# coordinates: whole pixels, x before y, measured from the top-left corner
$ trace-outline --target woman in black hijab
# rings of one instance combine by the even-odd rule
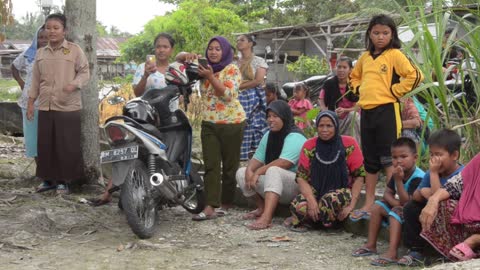
[[[293,215],[285,221],[285,225],[295,231],[306,231],[305,222],[317,224],[329,227],[335,222],[345,219],[355,206],[364,180],[365,173],[363,165],[363,156],[357,142],[353,137],[339,135],[339,120],[337,114],[331,111],[321,111],[316,119],[318,136],[306,141],[302,148],[296,178],[301,193],[292,202],[290,208]]]
[[[244,215],[243,219],[254,219],[255,221],[247,225],[248,229],[257,230],[266,229],[271,227],[273,214],[278,203],[287,204],[298,194],[298,188],[295,182],[295,174],[301,147],[306,140],[302,132],[295,126],[292,111],[285,101],[278,100],[270,103],[267,109],[267,119],[269,130],[263,137],[253,157],[249,162],[246,168],[241,168],[237,171],[236,178],[239,185],[243,193],[247,197],[254,197],[256,203],[257,209]]]

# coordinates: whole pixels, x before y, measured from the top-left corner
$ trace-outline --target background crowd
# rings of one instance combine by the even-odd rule
[[[202,109],[201,137],[205,176],[206,208],[192,219],[198,222],[227,215],[232,206],[237,183],[245,196],[254,198],[256,209],[243,215],[244,219],[253,220],[246,225],[251,231],[271,228],[274,211],[278,204],[290,205],[291,216],[284,221],[284,226],[293,231],[302,232],[317,228],[330,228],[349,218],[353,221],[370,219],[368,242],[352,252],[352,256],[369,256],[377,253],[376,241],[381,225],[390,229],[390,244],[387,252],[372,260],[373,265],[382,266],[397,264],[411,266],[425,263],[424,247],[429,243],[450,260],[466,260],[476,257],[475,248],[480,246],[480,201],[477,195],[480,177],[479,155],[464,167],[459,162],[461,139],[457,133],[448,129],[435,130],[425,141],[425,113],[421,104],[408,94],[423,81],[424,76],[402,52],[395,22],[385,14],[372,17],[365,36],[366,49],[353,67],[351,58],[343,57],[337,61],[335,75],[323,85],[318,100],[309,100],[309,88],[303,83],[296,84],[293,97],[288,102],[281,100],[275,85],[264,81],[269,68],[265,60],[253,54],[254,36],[238,35],[235,48],[224,36],[210,38],[205,51],[206,65],[198,64]],[[19,103],[23,108],[27,154],[37,160],[38,193],[55,188],[58,194],[68,193],[70,184],[81,177],[80,125],[81,89],[89,79],[88,62],[79,46],[66,40],[67,19],[62,14],[51,14],[38,32],[30,48],[15,61],[12,70],[24,93]],[[165,74],[176,42],[169,34],[161,33],[154,40],[154,56],[138,67],[133,83],[134,94],[139,97],[149,90],[166,87]],[[423,143],[428,144],[430,159],[426,172],[417,167],[418,151]],[[375,191],[381,170],[385,176],[387,186],[382,200],[375,201]],[[187,52],[176,55],[176,61],[195,61],[199,55]],[[363,184],[366,190],[366,200],[361,208],[355,209]],[[401,238],[410,251],[401,258],[397,251]],[[313,122],[305,115],[316,105],[321,109]],[[316,129],[317,136],[307,139],[303,131],[307,126]],[[110,202],[110,195],[107,191],[99,200],[97,205]],[[19,69],[27,69],[25,82],[18,74]],[[248,160],[247,166],[239,169],[240,160]],[[178,104],[172,104],[170,110],[178,110]],[[240,57],[234,57],[237,49]]]

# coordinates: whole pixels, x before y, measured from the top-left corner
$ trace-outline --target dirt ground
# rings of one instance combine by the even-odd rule
[[[40,194],[33,193],[33,188],[37,183],[24,176],[31,170],[23,170],[30,163],[21,158],[22,152],[17,150],[18,146],[10,145],[7,154],[4,142],[0,149],[0,158],[5,158],[4,153],[12,162],[6,164],[19,167],[16,171],[24,174],[12,179],[0,178],[0,269],[198,269],[343,269],[372,269],[369,258],[354,258],[350,254],[353,249],[363,244],[366,239],[341,230],[323,231],[313,231],[301,234],[290,231],[281,226],[283,218],[275,218],[273,228],[265,231],[251,232],[244,226],[245,222],[240,216],[248,210],[240,208],[233,209],[224,217],[209,221],[195,222],[191,220],[191,215],[179,207],[160,210],[157,233],[150,240],[140,240],[129,229],[124,215],[117,205],[118,197],[111,204],[95,208],[80,202],[82,198],[89,198],[101,192],[101,187],[85,187],[82,192],[71,195],[57,196],[53,192]],[[449,264],[439,265],[434,269],[480,269],[480,263],[471,264]],[[384,242],[380,242],[379,251],[385,250],[386,246]],[[388,269],[405,269],[396,266]]]

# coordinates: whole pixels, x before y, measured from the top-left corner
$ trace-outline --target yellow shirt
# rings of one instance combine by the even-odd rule
[[[418,86],[423,81],[424,77],[421,71],[398,49],[388,49],[374,59],[369,52],[364,52],[358,60],[350,76],[351,89],[355,92],[359,94],[359,100],[357,104],[363,109],[372,109],[378,106],[396,102],[403,96]]]
[[[38,109],[44,111],[54,110],[57,111],[76,111],[82,108],[80,89],[87,83],[90,77],[88,60],[80,47],[73,43],[65,40],[59,48],[54,49],[49,45],[38,50],[36,56],[32,74],[32,83],[29,92],[29,98],[38,99]],[[70,93],[63,90],[69,83],[78,88]]]
[[[215,73],[214,76],[224,84],[226,88],[223,96],[215,96],[213,87],[209,81],[205,79],[201,81],[200,87],[202,96],[202,120],[218,124],[237,124],[243,122],[246,118],[243,108],[238,99],[239,86],[241,81],[240,71],[236,65],[232,63],[219,72]]]

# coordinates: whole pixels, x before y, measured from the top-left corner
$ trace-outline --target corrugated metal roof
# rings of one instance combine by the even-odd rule
[[[104,57],[110,57],[115,58],[120,56],[120,50],[119,45],[127,40],[127,38],[120,37],[118,38],[98,38],[97,41],[97,57],[101,56]]]
[[[102,37],[97,39],[97,57],[106,58],[116,58],[120,56],[120,50],[119,45],[128,39],[123,37],[114,38]],[[21,52],[27,49],[30,45],[32,41],[16,40],[7,40],[0,44],[0,51],[16,49]]]

